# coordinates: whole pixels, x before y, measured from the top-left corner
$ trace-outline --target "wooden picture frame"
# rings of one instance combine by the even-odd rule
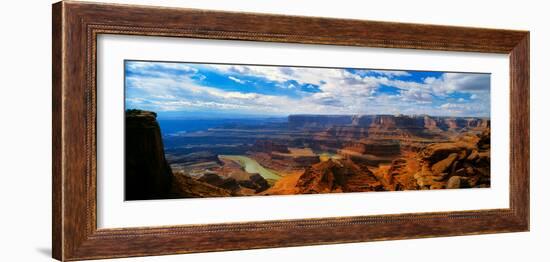
[[[529,229],[529,31],[520,31],[321,18],[211,11],[187,9],[90,3],[63,1],[53,5],[53,78],[52,83],[53,119],[53,153],[53,231],[52,235],[53,257],[59,260],[74,260],[156,255],[214,251],[401,239],[525,231]],[[96,193],[96,42],[98,34],[110,34],[177,37],[334,45],[493,53],[509,54],[510,61],[510,207],[505,209],[327,218],[256,222],[113,229],[98,229],[96,211],[97,206]]]

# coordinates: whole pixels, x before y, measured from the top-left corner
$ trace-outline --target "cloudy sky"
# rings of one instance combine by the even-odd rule
[[[247,115],[285,116],[289,114],[426,114],[438,116],[473,116],[490,117],[490,74],[373,70],[358,69],[236,65],[125,61],[125,101],[127,109],[141,109],[154,111],[162,115]]]

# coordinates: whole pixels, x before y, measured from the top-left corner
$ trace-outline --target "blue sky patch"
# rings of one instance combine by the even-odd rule
[[[205,115],[250,115],[283,116],[291,114],[425,114],[441,116],[467,116],[490,117],[490,74],[436,72],[430,71],[388,70],[271,66],[134,61],[127,60],[125,64],[125,108],[136,108],[174,115],[198,114]]]

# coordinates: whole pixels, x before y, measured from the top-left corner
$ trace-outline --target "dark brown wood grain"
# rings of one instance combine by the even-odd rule
[[[62,98],[61,94],[62,72],[62,47],[61,30],[62,26],[61,21],[61,5],[54,5],[52,9],[52,36],[53,40],[52,47],[52,120],[52,171],[53,175],[52,180],[52,245],[52,256],[58,258],[62,256],[62,229],[63,218],[62,213],[62,199],[63,192],[62,188],[61,163],[61,134],[62,130],[61,125],[61,105]]]
[[[368,241],[523,231],[529,230],[529,32],[519,31],[366,21],[225,12],[183,9],[73,2],[60,2],[53,5],[53,75],[52,109],[53,197],[53,257],[60,260],[73,260],[182,253]],[[144,228],[98,229],[96,222],[96,78],[96,43],[98,34],[118,34],[279,42],[433,50],[502,53],[510,55],[511,118],[510,155],[510,208],[489,210],[309,219],[261,222],[171,226]]]

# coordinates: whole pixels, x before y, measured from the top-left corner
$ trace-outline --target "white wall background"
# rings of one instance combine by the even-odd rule
[[[148,4],[226,10],[394,21],[531,30],[531,185],[531,233],[521,233],[392,241],[365,243],[239,251],[128,259],[122,261],[288,261],[292,260],[313,261],[330,261],[359,260],[388,261],[404,260],[411,261],[547,261],[548,255],[545,249],[550,241],[550,212],[548,208],[550,178],[546,166],[549,148],[547,113],[550,109],[546,101],[550,96],[546,72],[550,66],[550,28],[544,25],[548,22],[547,9],[544,1],[481,1],[477,0],[447,1],[417,1],[395,0],[361,1],[277,0],[252,1],[242,0],[220,1],[211,0],[189,1],[103,0],[109,2]],[[6,1],[0,10],[0,116],[0,242],[2,246],[0,256],[1,261],[49,261],[51,254],[51,91],[51,1]]]

